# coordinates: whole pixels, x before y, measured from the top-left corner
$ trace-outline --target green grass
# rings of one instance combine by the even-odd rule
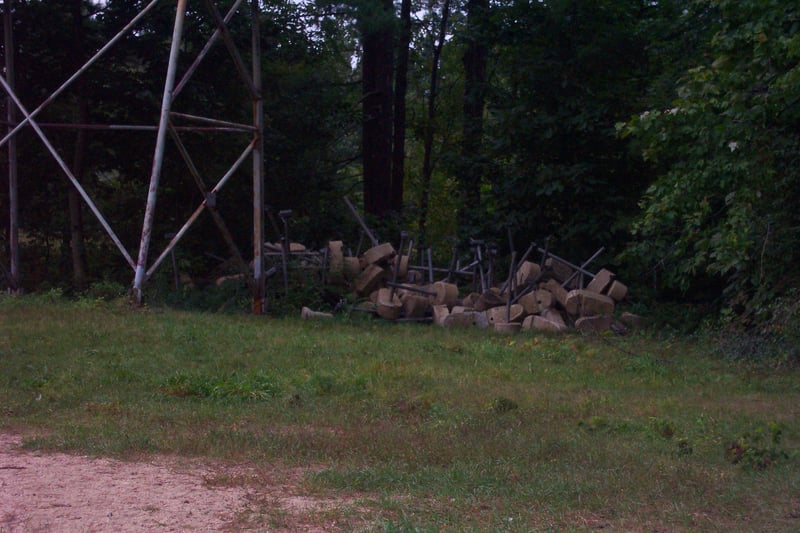
[[[357,513],[370,531],[589,531],[602,528],[625,531],[795,531],[800,529],[800,426],[800,370],[769,370],[717,358],[713,347],[695,339],[660,339],[644,334],[616,337],[496,335],[483,331],[452,331],[430,326],[388,324],[358,317],[322,322],[128,308],[125,304],[88,301],[70,303],[44,297],[0,298],[0,429],[23,433],[28,448],[128,457],[156,453],[290,467],[309,466],[302,489],[321,496],[355,495],[359,504],[341,513]],[[743,452],[735,459],[726,449],[737,442]]]

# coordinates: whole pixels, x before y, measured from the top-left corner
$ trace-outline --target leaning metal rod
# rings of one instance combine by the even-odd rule
[[[241,79],[249,91],[252,98],[260,98],[260,90],[255,87],[253,80],[247,70],[238,49],[233,41],[229,29],[220,14],[213,0],[205,0],[206,5],[212,16],[217,26],[222,32],[222,37]]]
[[[204,117],[181,113],[175,112],[171,112],[171,117],[181,118],[208,124],[226,127],[229,129],[251,132],[257,129],[251,125],[247,125],[226,121]],[[189,129],[184,127],[183,129]]]
[[[221,35],[221,31],[218,27],[208,40],[204,47],[195,59],[173,91],[173,96],[177,97],[191,78],[213,46]],[[226,24],[231,20],[236,11],[237,11],[243,0],[237,0],[228,12],[224,20]]]
[[[142,288],[146,275],[146,268],[157,199],[158,187],[162,171],[170,109],[173,100],[172,93],[176,78],[178,57],[183,33],[183,28],[188,0],[178,0],[172,38],[167,72],[162,99],[162,104],[155,150],[145,211],[136,270],[133,287],[133,296],[137,303],[142,304]]]
[[[367,226],[365,222],[358,212],[357,210],[350,200],[348,196],[343,196],[344,200],[356,219],[359,223],[366,234],[372,243],[373,246],[379,246],[379,242],[377,238],[371,231]]]
[[[515,278],[518,271],[521,266],[528,258],[530,254],[536,246],[536,242],[532,242],[529,247],[524,254],[517,264],[514,273]],[[502,285],[500,292],[501,294],[507,289],[510,278]]]
[[[548,253],[546,250],[539,248],[539,252],[545,253],[554,259],[560,262],[565,264],[581,273],[585,274],[593,278],[596,275],[587,270],[583,267],[576,265],[552,253]]]
[[[394,298],[395,290],[394,284],[396,284],[398,277],[401,263],[402,259],[402,250],[404,246],[406,237],[407,239],[409,234],[405,231],[401,231],[400,240],[398,247],[398,250],[400,250],[400,255],[395,255],[395,262],[392,275],[392,283],[390,291],[390,302],[392,302]]]
[[[204,199],[203,203],[198,208],[192,216],[194,219],[190,217],[191,223],[188,221],[181,230],[173,238],[159,257],[148,270],[146,274],[146,279],[149,279],[161,263],[176,244],[189,228],[196,218],[205,207],[207,201]],[[238,169],[240,165],[244,162],[253,150],[255,141],[253,141],[240,156],[225,175],[217,183],[212,190],[212,194],[216,194],[234,174]]]
[[[153,0],[105,45],[77,71],[34,110],[30,114],[26,119],[21,122],[0,141],[0,146],[4,145],[8,140],[30,121],[34,118],[59,95],[87,70],[115,44],[138,23],[139,20],[157,4],[161,0]]]
[[[131,268],[135,268],[135,265],[130,255],[122,243],[79,182],[75,177],[72,172],[52,145],[47,137],[27,111],[22,103],[8,85],[3,77],[0,75],[0,82],[11,97],[16,105],[26,118],[26,122],[31,126],[40,138],[45,146],[72,183],[110,237],[126,259]]]
[[[588,259],[580,266],[580,269],[584,269],[596,259],[605,249],[604,247],[601,247]],[[561,287],[566,287],[567,284],[579,274],[579,270],[575,270],[565,281],[561,283]],[[581,279],[581,285],[583,280]]]
[[[158,125],[114,124],[91,124],[69,123],[41,123],[40,121],[39,126],[44,129],[58,129],[104,131],[118,131],[153,132],[158,130]],[[252,131],[252,127],[232,123],[234,127],[228,126],[210,127],[188,126],[175,126],[174,129],[178,131],[221,132],[239,132]],[[17,124],[3,121],[0,125],[7,126],[12,126]]]
[[[513,295],[515,288],[514,278],[515,276],[514,274],[516,270],[516,260],[517,252],[514,250],[512,250],[511,257],[511,262],[509,270],[509,297],[506,303],[506,323],[510,322],[511,295]]]
[[[205,184],[185,145],[177,132],[170,122],[169,129],[170,133],[190,173],[193,177],[199,190],[206,200],[206,204],[212,217],[220,232],[234,260],[242,275],[247,279],[248,287],[252,289],[252,281],[247,277],[248,271],[248,265],[244,260],[239,249],[234,240],[233,236],[219,211],[216,207],[215,201],[209,201],[216,197],[216,192],[209,193]]]

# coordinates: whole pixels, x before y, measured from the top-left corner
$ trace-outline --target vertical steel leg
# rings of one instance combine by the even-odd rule
[[[137,303],[142,304],[142,286],[145,280],[149,247],[152,233],[159,182],[162,170],[170,110],[173,98],[172,93],[175,83],[179,53],[183,32],[183,27],[188,0],[178,0],[167,73],[162,101],[162,106],[152,169],[138,257],[133,287],[133,297]]]

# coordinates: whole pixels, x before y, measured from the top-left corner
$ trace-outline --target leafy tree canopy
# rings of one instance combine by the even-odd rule
[[[800,253],[800,169],[797,164],[800,148],[800,7],[792,0],[717,0],[702,2],[718,11],[719,27],[710,42],[707,60],[686,71],[679,85],[677,96],[668,108],[652,108],[617,126],[622,137],[632,136],[644,159],[652,165],[658,176],[648,189],[641,202],[642,213],[634,227],[635,238],[624,258],[658,270],[664,286],[688,291],[714,280],[724,287],[726,301],[742,311],[756,310],[763,299],[784,291],[798,277],[796,264]]]

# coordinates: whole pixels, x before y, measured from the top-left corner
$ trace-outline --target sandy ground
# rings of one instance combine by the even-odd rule
[[[298,473],[284,472],[281,481],[254,484],[245,482],[258,473],[228,466],[211,466],[168,458],[157,458],[142,462],[129,462],[74,455],[31,452],[19,448],[21,437],[0,433],[0,532],[73,532],[212,531],[241,530],[276,531],[316,531],[339,530],[335,523],[327,526],[313,518],[341,503],[298,496],[292,477],[299,478]]]

